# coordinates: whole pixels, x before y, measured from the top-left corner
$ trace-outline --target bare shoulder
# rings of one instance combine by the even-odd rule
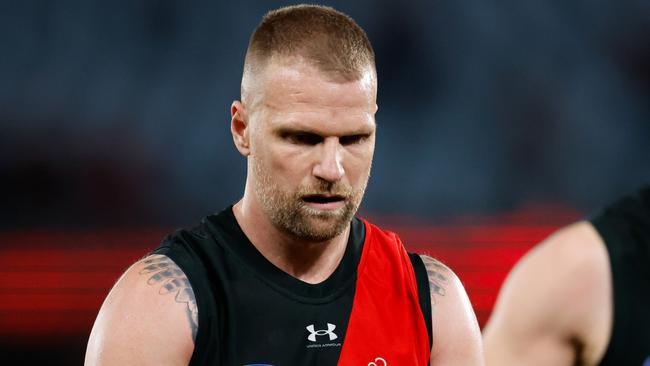
[[[188,363],[192,355],[198,323],[198,311],[193,290],[185,274],[170,258],[160,254],[149,256],[137,262],[125,271],[108,295],[100,310],[92,330],[87,347],[85,365],[123,365],[127,364],[154,365],[179,365]]]
[[[611,304],[611,281],[607,251],[601,238],[590,223],[582,221],[561,229],[539,244],[522,258],[508,276],[502,288],[492,315],[484,331],[487,360],[494,358],[494,364],[504,365],[541,362],[540,357],[554,357],[546,360],[549,364],[566,365],[575,364],[577,357],[593,359],[603,350],[609,335]],[[496,361],[497,357],[510,357],[512,362],[501,359]],[[578,349],[583,349],[582,354],[577,353]]]
[[[590,301],[578,301],[584,299],[592,300],[590,290],[603,288],[602,284],[609,279],[609,267],[607,251],[600,237],[590,223],[582,221],[561,229],[539,244],[523,257],[512,270],[505,282],[497,306],[507,306],[513,302],[533,312],[525,316],[554,314],[553,318],[558,319],[557,309],[562,309],[562,313],[575,320],[574,316],[592,307]]]
[[[431,298],[432,305],[436,304],[439,297],[445,296],[448,287],[453,277],[455,277],[454,273],[448,267],[438,260],[428,255],[420,255],[421,258],[424,264],[428,275]]]
[[[432,308],[432,319],[433,341],[431,357],[431,365],[483,365],[483,358],[480,332],[474,311],[461,281],[451,269],[437,259],[425,255],[421,256],[428,274]]]

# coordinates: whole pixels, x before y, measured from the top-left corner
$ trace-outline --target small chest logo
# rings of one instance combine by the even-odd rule
[[[372,361],[368,363],[368,366],[386,366],[388,365],[387,361],[383,358],[381,357],[377,357]]]
[[[327,330],[323,329],[315,330],[315,326],[312,324],[306,327],[310,334],[308,335],[307,339],[312,342],[316,342],[316,336],[328,336],[331,342],[339,337],[333,332],[336,328],[335,324],[327,323]]]

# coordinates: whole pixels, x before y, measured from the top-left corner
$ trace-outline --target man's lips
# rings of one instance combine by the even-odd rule
[[[342,195],[328,194],[312,194],[308,195],[304,195],[302,199],[308,206],[319,210],[326,211],[333,211],[339,209],[345,205],[346,198]]]
[[[345,201],[345,197],[341,195],[331,194],[310,194],[308,195],[304,195],[302,198],[305,202],[318,204],[322,204],[340,202]]]

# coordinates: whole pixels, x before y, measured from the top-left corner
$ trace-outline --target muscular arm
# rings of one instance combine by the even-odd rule
[[[198,322],[198,313],[194,293],[187,278],[180,268],[170,259],[163,255],[152,255],[138,262],[129,268],[118,281],[109,294],[99,312],[91,333],[86,352],[85,365],[187,365],[192,355]]]
[[[597,233],[589,223],[581,222],[563,229],[550,237],[522,258],[508,277],[502,289],[492,315],[484,331],[486,362],[488,366],[531,365],[596,365],[601,358],[608,342],[611,324],[611,283],[607,253],[605,247]]]
[[[433,342],[430,362],[430,366],[463,365],[471,366],[476,365],[483,365],[483,358],[480,332],[474,312],[461,282],[451,270],[440,262],[428,256],[421,256],[427,270],[431,294]]]

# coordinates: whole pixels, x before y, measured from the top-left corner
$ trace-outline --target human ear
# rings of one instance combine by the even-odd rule
[[[234,143],[238,151],[244,156],[250,156],[249,130],[249,126],[244,107],[241,101],[235,100],[231,106],[231,131]]]

